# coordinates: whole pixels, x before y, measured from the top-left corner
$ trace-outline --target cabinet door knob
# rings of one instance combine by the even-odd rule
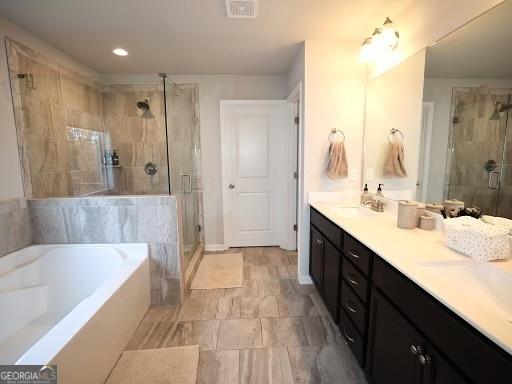
[[[233,184],[229,184],[228,188],[229,186],[229,189],[234,189],[235,187],[235,185]]]
[[[411,345],[410,348],[411,353],[414,355],[421,354],[422,352],[422,347],[417,345]]]
[[[429,364],[431,361],[431,359],[429,355],[425,355],[421,354],[418,357],[419,363],[424,366],[425,365]]]
[[[323,242],[321,238],[320,240],[318,237],[317,242],[319,245],[322,245]]]

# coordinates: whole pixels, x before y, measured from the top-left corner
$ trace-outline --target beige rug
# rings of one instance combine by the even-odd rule
[[[124,351],[111,373],[106,383],[107,384],[195,384],[196,381],[199,357],[199,348],[196,344],[195,346],[189,346],[157,349]]]
[[[190,289],[214,289],[243,287],[243,257],[241,253],[234,253],[232,254],[212,254],[204,255],[199,266],[197,271],[191,284]]]

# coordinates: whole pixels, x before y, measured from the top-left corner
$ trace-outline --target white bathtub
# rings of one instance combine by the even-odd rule
[[[150,305],[150,290],[148,248],[147,244],[81,245],[42,245],[32,246],[0,258],[0,364],[57,364],[59,384],[103,383],[127,343]]]

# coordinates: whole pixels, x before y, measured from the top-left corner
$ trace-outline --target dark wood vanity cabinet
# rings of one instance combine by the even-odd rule
[[[341,230],[334,224],[326,219],[317,212],[312,210],[311,218],[310,241],[310,275],[333,319],[337,322],[339,313],[340,280],[341,276],[341,251],[339,248],[341,240]]]
[[[512,357],[417,285],[357,240],[312,208],[311,213],[310,274],[326,305],[357,360],[364,369],[370,384],[496,384],[512,382]]]

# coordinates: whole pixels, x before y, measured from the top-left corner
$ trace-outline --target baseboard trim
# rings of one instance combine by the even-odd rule
[[[299,283],[305,285],[309,284],[313,284],[313,282],[310,276],[308,275],[299,275],[298,277]]]
[[[228,247],[224,244],[205,244],[205,251],[207,252],[220,251],[224,251],[228,249],[230,247]]]

